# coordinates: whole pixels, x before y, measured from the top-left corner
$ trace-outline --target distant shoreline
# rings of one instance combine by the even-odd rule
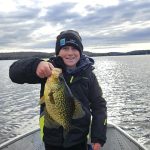
[[[46,58],[47,58],[51,57],[55,55],[55,53],[51,53],[37,52],[11,52],[9,53],[0,53],[0,60],[8,60],[21,59],[33,57]],[[116,52],[100,53],[94,53],[85,51],[84,54],[85,54],[91,57],[106,56],[119,56],[134,55],[148,55],[150,54],[150,50],[135,50],[137,51],[124,52],[126,53],[120,52]]]

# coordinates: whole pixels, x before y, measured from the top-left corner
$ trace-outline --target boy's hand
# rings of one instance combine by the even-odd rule
[[[92,145],[93,149],[94,150],[101,150],[101,144],[97,143],[93,143],[93,147]]]
[[[55,67],[50,63],[45,61],[41,61],[38,65],[36,71],[37,76],[39,76],[41,78],[49,77],[51,75],[52,71],[52,69]]]

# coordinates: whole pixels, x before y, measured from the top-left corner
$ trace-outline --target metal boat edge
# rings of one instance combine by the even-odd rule
[[[36,128],[38,129],[35,129],[31,131],[29,131],[21,135],[19,135],[1,144],[0,145],[0,149],[1,149],[8,146],[9,145],[15,143],[15,142],[20,140],[23,139],[23,138],[33,134],[34,133],[40,131],[40,128]]]
[[[20,140],[23,139],[23,138],[33,134],[40,131],[40,129],[38,128],[36,129],[35,129],[31,131],[24,133],[26,134],[20,135],[9,140],[1,144],[0,145],[0,149],[4,148],[10,145],[11,144],[15,143],[15,142]],[[119,132],[125,136],[131,141],[135,144],[139,146],[138,147],[142,150],[147,150],[143,145],[138,143],[138,141],[131,136],[126,132],[118,126],[112,123],[108,123],[108,128],[114,128],[119,131]]]
[[[116,129],[124,135],[131,141],[135,144],[139,146],[142,150],[146,150],[148,149],[141,144],[139,144],[137,140],[131,136],[126,132],[118,126],[112,123],[108,123],[108,125],[107,126],[111,128],[115,128]]]

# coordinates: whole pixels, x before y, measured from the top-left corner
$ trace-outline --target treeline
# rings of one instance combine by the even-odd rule
[[[47,58],[48,58],[55,55],[55,53],[51,53],[37,52],[14,52],[10,53],[0,53],[0,60],[7,60],[20,59],[32,57]],[[124,52],[126,53],[117,52],[101,53],[94,53],[85,51],[84,54],[85,54],[92,57],[103,56],[118,56],[133,55],[148,55],[150,54],[150,50],[135,50],[137,51]]]
[[[0,60],[7,60],[20,59],[34,57],[44,58],[48,58],[55,55],[54,53],[50,53],[40,52],[13,52],[9,53],[0,53]]]

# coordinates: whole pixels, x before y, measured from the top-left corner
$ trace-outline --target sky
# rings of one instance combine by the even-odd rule
[[[98,53],[113,52],[125,52],[135,50],[146,50],[150,49],[150,0],[82,0],[33,0],[0,0],[0,52],[34,51],[50,52],[54,52],[55,48],[56,37],[61,31],[71,29],[78,31],[81,35],[85,51],[98,52]]]

